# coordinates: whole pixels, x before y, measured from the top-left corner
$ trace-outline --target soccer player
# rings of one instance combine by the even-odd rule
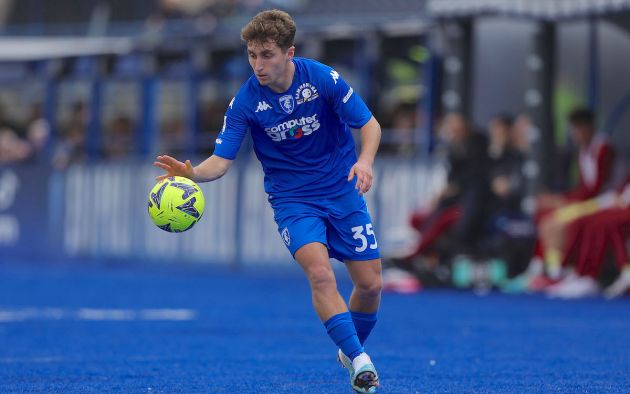
[[[314,308],[331,338],[339,348],[338,358],[349,371],[352,388],[357,392],[372,393],[380,383],[371,359],[364,351],[363,344],[376,323],[382,285],[380,256],[371,220],[363,195],[371,188],[373,177],[372,166],[381,136],[380,126],[362,100],[334,69],[310,59],[295,57],[294,36],[297,28],[289,14],[277,9],[258,13],[241,31],[241,38],[247,45],[248,59],[254,73],[243,85],[228,107],[213,155],[194,168],[189,160],[182,162],[168,156],[158,156],[154,164],[166,171],[158,180],[177,174],[199,182],[212,181],[221,177],[230,167],[248,130],[251,134],[255,152],[262,165],[265,175],[264,185],[282,240],[304,271],[310,283]],[[329,256],[344,261],[354,284],[348,307],[338,292]],[[349,127],[360,129],[362,149],[358,158]]]

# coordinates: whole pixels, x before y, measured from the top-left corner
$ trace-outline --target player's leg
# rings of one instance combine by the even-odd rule
[[[618,297],[626,293],[630,290],[630,259],[628,253],[627,245],[625,241],[628,235],[628,226],[630,226],[630,209],[627,208],[623,209],[613,210],[616,212],[615,219],[611,218],[607,224],[610,230],[612,246],[616,262],[619,267],[620,273],[618,277],[610,286],[605,289],[604,294],[606,298],[613,298]]]
[[[557,279],[560,277],[560,273],[562,258],[563,243],[565,235],[564,224],[552,216],[542,221],[540,225],[540,234],[544,250],[544,259],[547,266],[547,272],[552,279]]]
[[[589,216],[580,218],[572,222],[567,226],[565,240],[562,253],[562,261],[561,265],[565,267],[573,264],[577,273],[579,273],[581,268],[580,264],[581,254],[583,253],[582,248],[584,237],[583,233],[585,232],[589,224],[592,219]]]
[[[610,242],[610,233],[607,228],[605,216],[601,212],[585,217],[585,226],[580,244],[580,257],[576,264],[576,271],[583,276],[589,276],[593,278],[597,278],[606,256]]]
[[[315,242],[304,245],[297,250],[294,256],[305,272],[311,286],[313,304],[330,337],[340,349],[339,355],[350,373],[351,384],[356,391],[369,393],[374,391],[379,382],[370,358],[364,352],[358,337],[352,317],[347,308],[337,289],[335,277],[331,267],[326,247],[322,243]]]
[[[582,230],[578,232],[580,238],[574,243],[578,250],[570,252],[576,255],[574,271],[570,274],[566,276],[563,280],[547,289],[547,294],[552,297],[570,299],[592,296],[599,292],[599,286],[596,279],[599,265],[598,261],[603,261],[609,238],[596,215],[586,216],[573,222],[569,227],[582,226]]]
[[[370,259],[372,260],[358,261],[346,260],[345,263],[354,285],[349,304],[351,317],[355,327],[359,341],[363,345],[377,322],[377,313],[380,305],[382,285],[381,268],[381,259]],[[356,368],[352,365],[342,352],[339,353],[339,359],[349,371],[353,375]],[[378,384],[378,377],[374,375],[375,382]]]
[[[347,306],[337,290],[336,280],[330,262],[328,252],[325,246],[318,242],[312,242],[301,247],[295,252],[294,256],[296,260],[300,265],[305,273],[311,287],[313,305],[321,321],[324,322],[333,316],[348,311]]]
[[[331,256],[345,262],[354,285],[349,304],[354,323],[362,345],[370,333],[376,322],[382,287],[380,254],[376,237],[369,213],[365,201],[362,197],[353,194],[339,197],[330,208],[329,225],[327,236]]]
[[[518,292],[527,289],[534,290],[539,289],[539,282],[549,283],[545,276],[545,267],[544,260],[545,252],[543,244],[543,240],[541,234],[541,223],[554,213],[555,201],[552,205],[549,201],[554,199],[546,195],[537,197],[537,210],[534,214],[533,218],[536,229],[536,234],[533,252],[529,265],[525,271],[513,280],[510,286]]]
[[[328,209],[328,227],[327,238],[331,256],[339,260],[351,263],[349,268],[355,287],[351,301],[351,316],[357,331],[362,333],[361,338],[365,341],[376,321],[376,312],[380,302],[381,280],[381,270],[380,255],[376,238],[364,198],[353,192],[331,200]],[[344,366],[348,369],[353,389],[360,392],[373,392],[379,384],[375,368],[370,358],[364,353],[350,361],[343,350],[338,355]],[[360,264],[365,264],[362,270],[358,268]],[[374,283],[369,283],[370,278]]]
[[[284,201],[274,200],[272,202],[279,233],[286,246],[304,271],[311,287],[313,304],[316,311],[332,340],[349,355],[356,357],[362,353],[363,349],[359,341],[349,312],[343,298],[339,295],[327,248],[327,228],[324,220],[325,214],[319,205],[313,202],[303,201]]]
[[[373,259],[364,261],[356,261],[346,260],[345,263],[354,285],[349,302],[350,311],[357,333],[359,339],[362,345],[371,332],[377,321],[377,312],[380,304],[382,287],[381,268],[381,259]]]

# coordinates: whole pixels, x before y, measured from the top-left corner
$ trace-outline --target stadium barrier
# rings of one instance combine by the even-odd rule
[[[148,194],[159,171],[145,162],[128,162],[116,164],[94,164],[74,166],[64,172],[50,170],[42,166],[0,167],[0,256],[7,258],[29,259],[58,258],[134,261],[150,261],[170,263],[191,262],[214,264],[242,264],[249,265],[288,264],[292,260],[277,232],[272,212],[263,189],[263,174],[257,160],[240,160],[221,180],[201,185],[206,199],[206,208],[203,219],[191,230],[183,234],[166,233],[156,228],[147,215]],[[406,241],[399,230],[406,228],[410,211],[428,200],[444,182],[444,168],[436,163],[395,160],[380,160],[375,168],[375,184],[366,197],[378,236],[379,245],[384,253],[392,253]]]

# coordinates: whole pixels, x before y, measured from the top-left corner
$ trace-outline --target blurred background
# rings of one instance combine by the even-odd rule
[[[534,254],[536,197],[544,192],[564,193],[580,183],[579,145],[571,138],[568,117],[575,108],[591,109],[597,131],[606,137],[620,161],[630,153],[630,1],[618,0],[428,0],[424,1],[191,0],[120,1],[116,0],[1,0],[0,5],[0,261],[60,261],[241,266],[293,264],[277,233],[262,186],[263,174],[246,139],[234,168],[221,180],[203,186],[208,204],[203,220],[187,234],[168,234],[154,227],[146,212],[146,200],[157,171],[151,165],[156,154],[165,153],[197,163],[210,155],[228,103],[251,73],[239,35],[241,27],[260,9],[281,8],[292,14],[297,22],[296,55],[314,58],[335,68],[364,99],[384,129],[376,166],[375,186],[367,196],[383,254],[391,264],[415,275],[426,284],[472,286],[471,280],[457,281],[456,261],[459,256],[483,264],[485,270],[497,269],[499,281],[523,272]],[[476,162],[486,169],[464,175],[474,185],[492,184],[494,157],[507,146],[520,152],[513,170],[521,183],[515,202],[498,227],[489,224],[495,216],[496,195],[472,203],[477,211],[489,213],[474,223],[474,246],[456,238],[434,248],[430,256],[412,256],[426,229],[413,223],[414,217],[431,209],[452,180],[456,127],[449,116],[455,113],[464,126],[487,140]]]

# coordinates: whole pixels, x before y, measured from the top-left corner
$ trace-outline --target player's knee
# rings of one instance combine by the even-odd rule
[[[312,268],[308,270],[307,275],[312,288],[315,290],[324,290],[333,288],[336,288],[336,284],[334,275],[332,271],[329,267],[322,266],[312,267]]]
[[[380,274],[374,278],[372,280],[360,283],[355,284],[356,290],[360,297],[365,298],[374,298],[379,296],[381,292],[382,288],[382,280]]]

